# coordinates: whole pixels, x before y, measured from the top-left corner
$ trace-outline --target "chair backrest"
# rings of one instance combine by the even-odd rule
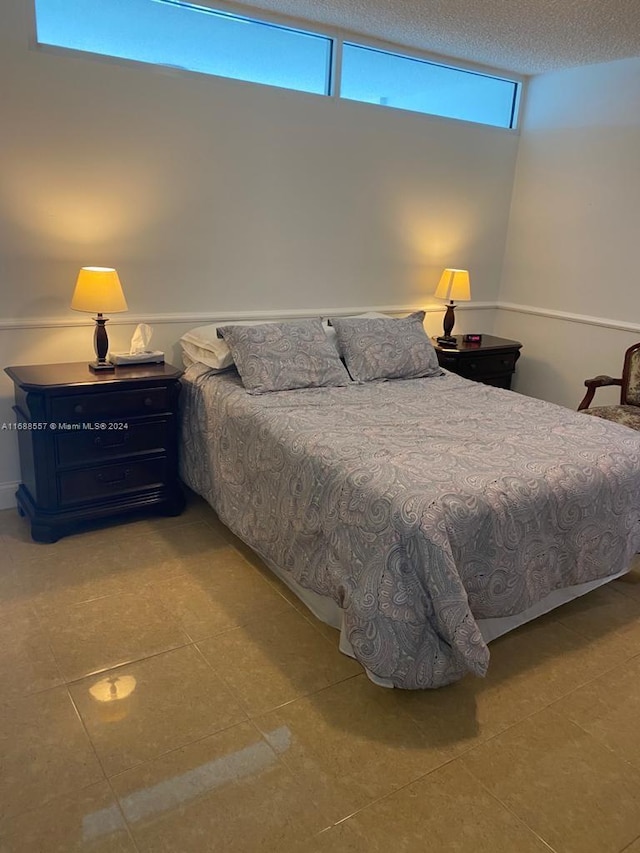
[[[622,379],[621,400],[621,404],[626,405],[633,405],[640,406],[640,342],[631,347],[626,351],[625,356]]]

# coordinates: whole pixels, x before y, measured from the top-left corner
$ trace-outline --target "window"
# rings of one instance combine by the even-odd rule
[[[330,38],[218,11],[178,0],[51,0],[35,0],[37,37],[39,43],[183,69],[320,94],[329,94],[332,42]]]
[[[183,0],[35,0],[37,40],[43,44],[258,83],[322,95],[332,95],[331,69],[334,38],[254,19]],[[347,42],[342,47],[340,98],[508,128],[515,127],[520,82]]]
[[[518,82],[442,65],[418,59],[353,44],[345,43],[343,49],[341,86],[340,93],[343,98],[508,128],[514,127]]]

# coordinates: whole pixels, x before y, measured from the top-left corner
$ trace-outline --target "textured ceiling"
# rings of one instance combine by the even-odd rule
[[[578,65],[589,64],[640,55],[640,0],[250,0],[236,0],[234,6],[267,10],[301,19],[332,26],[391,42],[524,74],[534,74]]]

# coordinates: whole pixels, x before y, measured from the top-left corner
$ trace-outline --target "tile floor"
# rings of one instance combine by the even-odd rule
[[[66,538],[51,546],[31,543],[26,523],[13,511],[0,512],[0,846],[2,853],[169,851],[173,853],[335,853],[451,851],[486,853],[640,853],[640,567],[630,575],[493,643],[490,673],[484,681],[469,677],[449,688],[422,692],[387,691],[371,684],[356,663],[338,653],[336,632],[317,622],[197,498],[191,498],[187,511],[177,519],[147,519]]]

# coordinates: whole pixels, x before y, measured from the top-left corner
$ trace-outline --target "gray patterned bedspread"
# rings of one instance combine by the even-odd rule
[[[446,374],[441,377],[248,395],[234,372],[213,375],[197,364],[186,371],[183,394],[182,477],[211,503],[225,524],[267,560],[311,590],[334,599],[343,608],[346,630],[357,658],[369,670],[403,688],[441,687],[469,672],[485,674],[490,654],[474,620],[518,614],[553,590],[601,578],[625,569],[640,546],[640,433],[560,407]]]

